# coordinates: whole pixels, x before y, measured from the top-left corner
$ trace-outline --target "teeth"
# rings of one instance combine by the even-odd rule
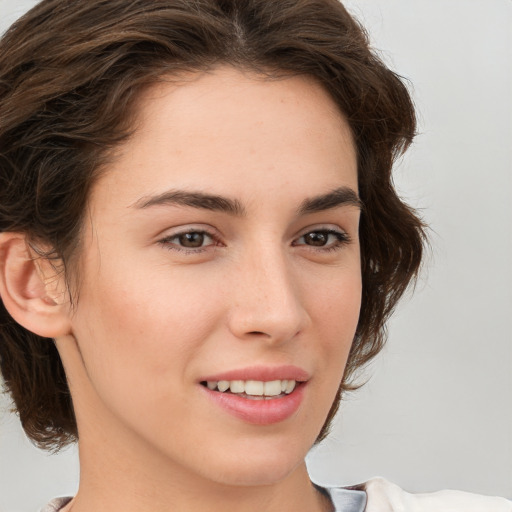
[[[245,381],[237,380],[232,381],[209,381],[206,383],[209,390],[217,390],[221,392],[231,391],[231,393],[240,394],[245,394],[251,396],[267,396],[271,397],[283,394],[289,394],[296,388],[296,380],[290,380],[259,381],[251,380]]]
[[[217,387],[219,391],[224,392],[228,390],[230,386],[230,382],[228,381],[220,381],[217,383]]]
[[[290,394],[294,389],[296,385],[296,382],[293,380],[289,380],[287,384],[285,392],[286,394]]]
[[[264,392],[263,394],[267,396],[276,396],[280,394],[281,394],[281,381],[277,380],[275,381],[265,382],[264,385]]]
[[[244,393],[245,389],[245,386],[244,381],[231,381],[230,384],[229,388],[232,393]]]
[[[245,392],[246,394],[256,396],[260,396],[264,395],[264,382],[260,381],[246,381],[245,386]]]

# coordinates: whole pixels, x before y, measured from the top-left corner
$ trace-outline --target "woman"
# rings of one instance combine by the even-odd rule
[[[8,32],[0,45],[0,247],[1,343],[2,373],[28,435],[43,448],[58,448],[78,439],[81,465],[80,488],[75,498],[54,501],[47,510],[248,510],[339,511],[424,510],[511,510],[506,500],[455,494],[413,497],[378,479],[356,489],[327,490],[311,484],[303,459],[312,445],[325,437],[343,392],[354,387],[356,372],[382,348],[384,323],[421,265],[423,223],[397,196],[391,184],[391,165],[415,136],[414,110],[405,86],[371,53],[363,32],[337,1],[88,1],[44,0]]]

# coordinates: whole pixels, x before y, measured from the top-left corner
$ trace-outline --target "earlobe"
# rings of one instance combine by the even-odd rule
[[[36,256],[30,248],[23,233],[0,233],[0,294],[3,304],[15,321],[30,331],[42,337],[54,338],[66,334],[70,331],[69,303],[62,300],[65,290],[59,290],[59,282],[63,287],[63,279],[48,261]]]

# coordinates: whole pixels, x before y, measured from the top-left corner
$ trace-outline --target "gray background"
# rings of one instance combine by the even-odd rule
[[[381,357],[367,370],[368,385],[346,400],[330,437],[310,454],[309,465],[313,479],[324,484],[352,484],[380,474],[411,491],[431,491],[444,487],[512,497],[512,340],[510,318],[512,314],[512,183],[512,0],[348,0],[346,4],[369,29],[372,39],[388,63],[411,81],[420,116],[420,137],[396,170],[396,183],[403,196],[420,209],[432,229],[432,253],[413,297],[403,302],[390,325],[390,342]],[[33,512],[50,497],[75,492],[79,470],[75,448],[56,456],[48,456],[35,450],[23,436],[16,417],[5,412],[10,406],[4,397],[0,406],[0,512]],[[35,2],[15,0],[0,0],[0,32]]]

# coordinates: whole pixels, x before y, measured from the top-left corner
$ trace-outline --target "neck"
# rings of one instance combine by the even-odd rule
[[[91,441],[82,436],[79,444],[81,473],[79,491],[66,512],[91,512],[97,510],[109,510],[113,512],[172,512],[178,510],[182,512],[213,512],[231,510],[239,512],[281,512],[288,509],[297,512],[320,512],[333,510],[328,498],[317,491],[310,481],[304,460],[279,481],[262,484],[241,485],[222,482],[222,475],[216,480],[198,475],[156,453],[150,453],[151,449],[142,450],[127,439],[95,439]]]
[[[99,462],[92,464],[81,464],[81,475],[79,491],[70,506],[70,512],[90,512],[96,510],[109,510],[113,512],[173,512],[177,510],[181,512],[213,512],[231,510],[239,512],[281,512],[285,510],[292,510],[296,512],[321,512],[333,510],[329,500],[315,489],[310,481],[304,461],[282,480],[271,484],[247,486],[233,485],[207,480],[169,466],[163,470],[154,471],[150,468],[135,464],[131,466],[118,464],[106,466]],[[88,457],[90,463],[94,462]]]

